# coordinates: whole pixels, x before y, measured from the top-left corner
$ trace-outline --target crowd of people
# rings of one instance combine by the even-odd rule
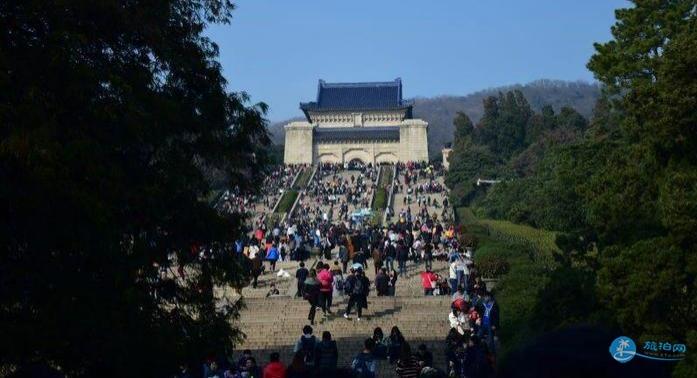
[[[275,271],[277,260],[295,260],[300,263],[295,275],[297,284],[292,294],[308,302],[308,323],[294,348],[294,357],[287,366],[282,363],[277,353],[272,353],[266,366],[262,370],[246,351],[237,364],[209,361],[204,364],[203,377],[288,377],[342,375],[374,378],[379,363],[384,360],[393,365],[398,377],[438,376],[459,377],[489,377],[493,371],[497,347],[498,307],[495,300],[479,277],[473,261],[473,250],[459,242],[455,227],[446,220],[444,209],[440,217],[432,210],[442,204],[447,207],[447,191],[436,178],[443,173],[441,168],[414,163],[397,165],[397,181],[405,188],[394,188],[414,195],[437,194],[442,196],[442,202],[417,199],[418,211],[413,214],[408,203],[399,211],[396,221],[385,227],[353,222],[345,217],[334,220],[316,210],[324,206],[339,204],[351,193],[367,193],[377,183],[377,170],[371,166],[340,166],[328,164],[321,167],[309,187],[301,211],[282,224],[276,224],[270,229],[260,222],[249,238],[235,242],[236,252],[249,258],[252,269],[252,286],[257,287],[257,277],[266,270]],[[363,344],[362,352],[354,357],[350,367],[337,368],[339,351],[329,332],[324,332],[319,341],[313,334],[317,313],[330,320],[334,318],[333,308],[346,299],[345,308],[337,309],[337,317],[361,321],[367,311],[369,293],[373,288],[377,296],[396,295],[397,282],[407,277],[408,265],[419,271],[424,295],[451,296],[451,305],[443,319],[451,325],[445,341],[446,366],[434,366],[432,353],[422,344],[413,350],[396,325],[385,338],[380,327]],[[433,261],[444,261],[447,266],[447,277],[437,274],[433,267]],[[376,276],[372,283],[365,272],[372,268]],[[352,167],[350,178],[338,173]],[[278,289],[273,285],[267,295],[278,295]],[[313,264],[305,265],[312,254],[316,257]],[[344,196],[334,204],[333,196]]]
[[[237,187],[224,191],[215,204],[216,209],[225,214],[243,214],[248,216],[251,221],[259,223],[264,221],[266,213],[263,211],[258,214],[254,214],[256,205],[262,205],[267,209],[272,209],[282,194],[284,190],[291,187],[293,181],[300,171],[309,167],[305,165],[282,165],[274,167],[265,177],[263,183],[259,188],[260,190],[256,193],[244,192]]]
[[[350,221],[350,214],[353,210],[370,207],[370,200],[377,184],[377,169],[371,165],[355,163],[345,165],[326,163],[319,166],[315,175],[308,185],[307,190],[301,193],[298,207],[294,214],[291,214],[289,222],[306,222],[314,226],[323,223],[329,223],[335,220],[345,222]]]

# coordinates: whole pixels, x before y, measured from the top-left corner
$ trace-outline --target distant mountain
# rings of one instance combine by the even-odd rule
[[[433,158],[438,157],[443,146],[452,141],[454,127],[452,122],[457,112],[464,112],[476,123],[480,118],[483,112],[482,102],[484,98],[503,92],[518,89],[523,93],[533,109],[538,112],[543,105],[552,105],[557,112],[562,106],[570,106],[587,118],[591,117],[593,108],[600,93],[600,86],[594,83],[580,82],[572,82],[542,79],[523,85],[519,84],[482,90],[465,96],[451,96],[447,95],[430,98],[416,97],[413,110],[414,117],[423,119],[429,123],[429,155]],[[297,117],[284,121],[272,123],[269,127],[273,143],[278,144],[284,144],[283,126],[291,121],[301,120],[305,117]]]

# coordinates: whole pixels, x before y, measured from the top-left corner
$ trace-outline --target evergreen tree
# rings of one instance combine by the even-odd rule
[[[539,140],[543,134],[556,128],[556,117],[553,108],[549,105],[545,105],[539,114],[535,114],[530,117],[526,128],[525,139],[525,144],[528,145],[532,144]]]
[[[453,122],[455,128],[453,145],[457,145],[465,143],[472,135],[474,132],[474,126],[470,118],[466,114],[462,112],[458,112]]]
[[[636,1],[634,8],[616,10],[617,23],[612,30],[614,39],[607,43],[594,45],[597,51],[587,65],[612,92],[621,95],[623,146],[587,187],[590,221],[601,232],[601,244],[606,246],[601,256],[600,289],[604,302],[616,313],[618,321],[624,329],[636,335],[668,337],[680,341],[691,340],[687,332],[697,328],[697,230],[697,156],[694,152],[697,145],[697,76],[693,73],[697,64],[697,18],[694,0],[668,2]],[[682,367],[675,372],[690,370]]]
[[[575,132],[584,132],[588,126],[588,122],[582,115],[572,108],[568,107],[562,107],[559,114],[556,117],[555,124],[556,128],[564,129]]]
[[[209,174],[219,170],[228,185],[249,189],[258,180],[266,161],[265,147],[268,143],[263,104],[248,106],[246,94],[228,92],[217,58],[218,47],[202,34],[208,22],[229,23],[233,6],[228,0],[142,2],[114,0],[57,3],[34,0],[0,1],[0,183],[0,309],[0,370],[10,367],[26,373],[30,366],[51,367],[71,376],[167,376],[181,363],[200,363],[204,357],[228,351],[241,334],[230,326],[239,307],[221,302],[214,293],[216,287],[240,288],[248,279],[244,262],[225,249],[240,233],[240,218],[224,219],[203,199],[210,193]],[[169,266],[169,254],[176,255],[177,266]]]

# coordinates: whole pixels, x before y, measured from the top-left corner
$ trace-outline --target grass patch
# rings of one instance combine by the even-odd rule
[[[388,166],[384,166],[381,170],[381,172],[376,191],[375,195],[373,199],[372,210],[383,210],[386,208],[388,200],[388,188],[391,184],[393,180],[393,172],[392,167]]]
[[[386,186],[391,184],[393,180],[393,174],[394,172],[392,167],[390,166],[383,166],[381,171],[381,175],[378,182],[378,186],[382,188],[385,188]]]
[[[373,201],[372,209],[375,210],[384,210],[387,204],[387,190],[383,188],[377,188]]]
[[[290,210],[298,195],[298,191],[294,190],[286,190],[283,194],[276,209],[275,213],[280,214],[286,213]]]
[[[456,219],[459,224],[467,226],[470,225],[478,224],[478,220],[477,218],[469,207],[460,207],[455,210]]]
[[[292,188],[293,189],[297,190],[304,189],[306,188],[308,184],[314,168],[312,167],[308,167],[303,169],[303,170],[299,175],[295,183]]]
[[[486,219],[478,221],[478,224],[486,229],[488,238],[505,242],[510,245],[518,246],[518,249],[525,251],[531,259],[535,260],[548,270],[554,269],[555,265],[554,254],[561,251],[556,244],[556,233],[548,230],[538,229],[525,225],[516,224],[508,221]]]

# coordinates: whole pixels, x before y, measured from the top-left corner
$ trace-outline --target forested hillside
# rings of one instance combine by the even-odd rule
[[[538,80],[524,85],[516,85],[487,89],[464,96],[440,96],[432,98],[415,97],[414,114],[415,118],[421,118],[429,122],[429,149],[431,158],[437,158],[440,153],[440,149],[447,143],[452,142],[453,128],[453,120],[457,112],[464,112],[475,122],[479,120],[483,113],[482,100],[489,96],[512,90],[519,90],[527,100],[533,110],[538,111],[545,105],[550,105],[557,111],[565,106],[573,108],[586,118],[590,117],[594,105],[600,93],[600,85],[581,82],[569,82],[554,80]],[[270,124],[269,128],[274,144],[284,144],[283,125],[293,120],[304,120],[303,116]]]
[[[697,153],[697,74],[697,19],[693,1],[636,2],[633,8],[617,10],[612,42],[594,45],[596,50],[587,66],[605,86],[589,120],[571,108],[554,109],[546,105],[538,112],[523,91],[513,90],[483,100],[483,114],[479,120],[461,112],[455,118],[455,140],[448,180],[454,204],[473,208],[480,217],[506,220],[555,231],[558,250],[555,268],[542,267],[529,277],[515,277],[521,281],[545,282],[537,294],[537,303],[543,303],[532,316],[531,328],[539,334],[588,323],[633,337],[639,347],[647,340],[661,340],[688,345],[687,350],[697,349]],[[672,373],[676,377],[694,377],[697,361],[689,352]],[[501,179],[491,186],[476,186],[478,177]],[[505,284],[496,289],[506,292]]]

